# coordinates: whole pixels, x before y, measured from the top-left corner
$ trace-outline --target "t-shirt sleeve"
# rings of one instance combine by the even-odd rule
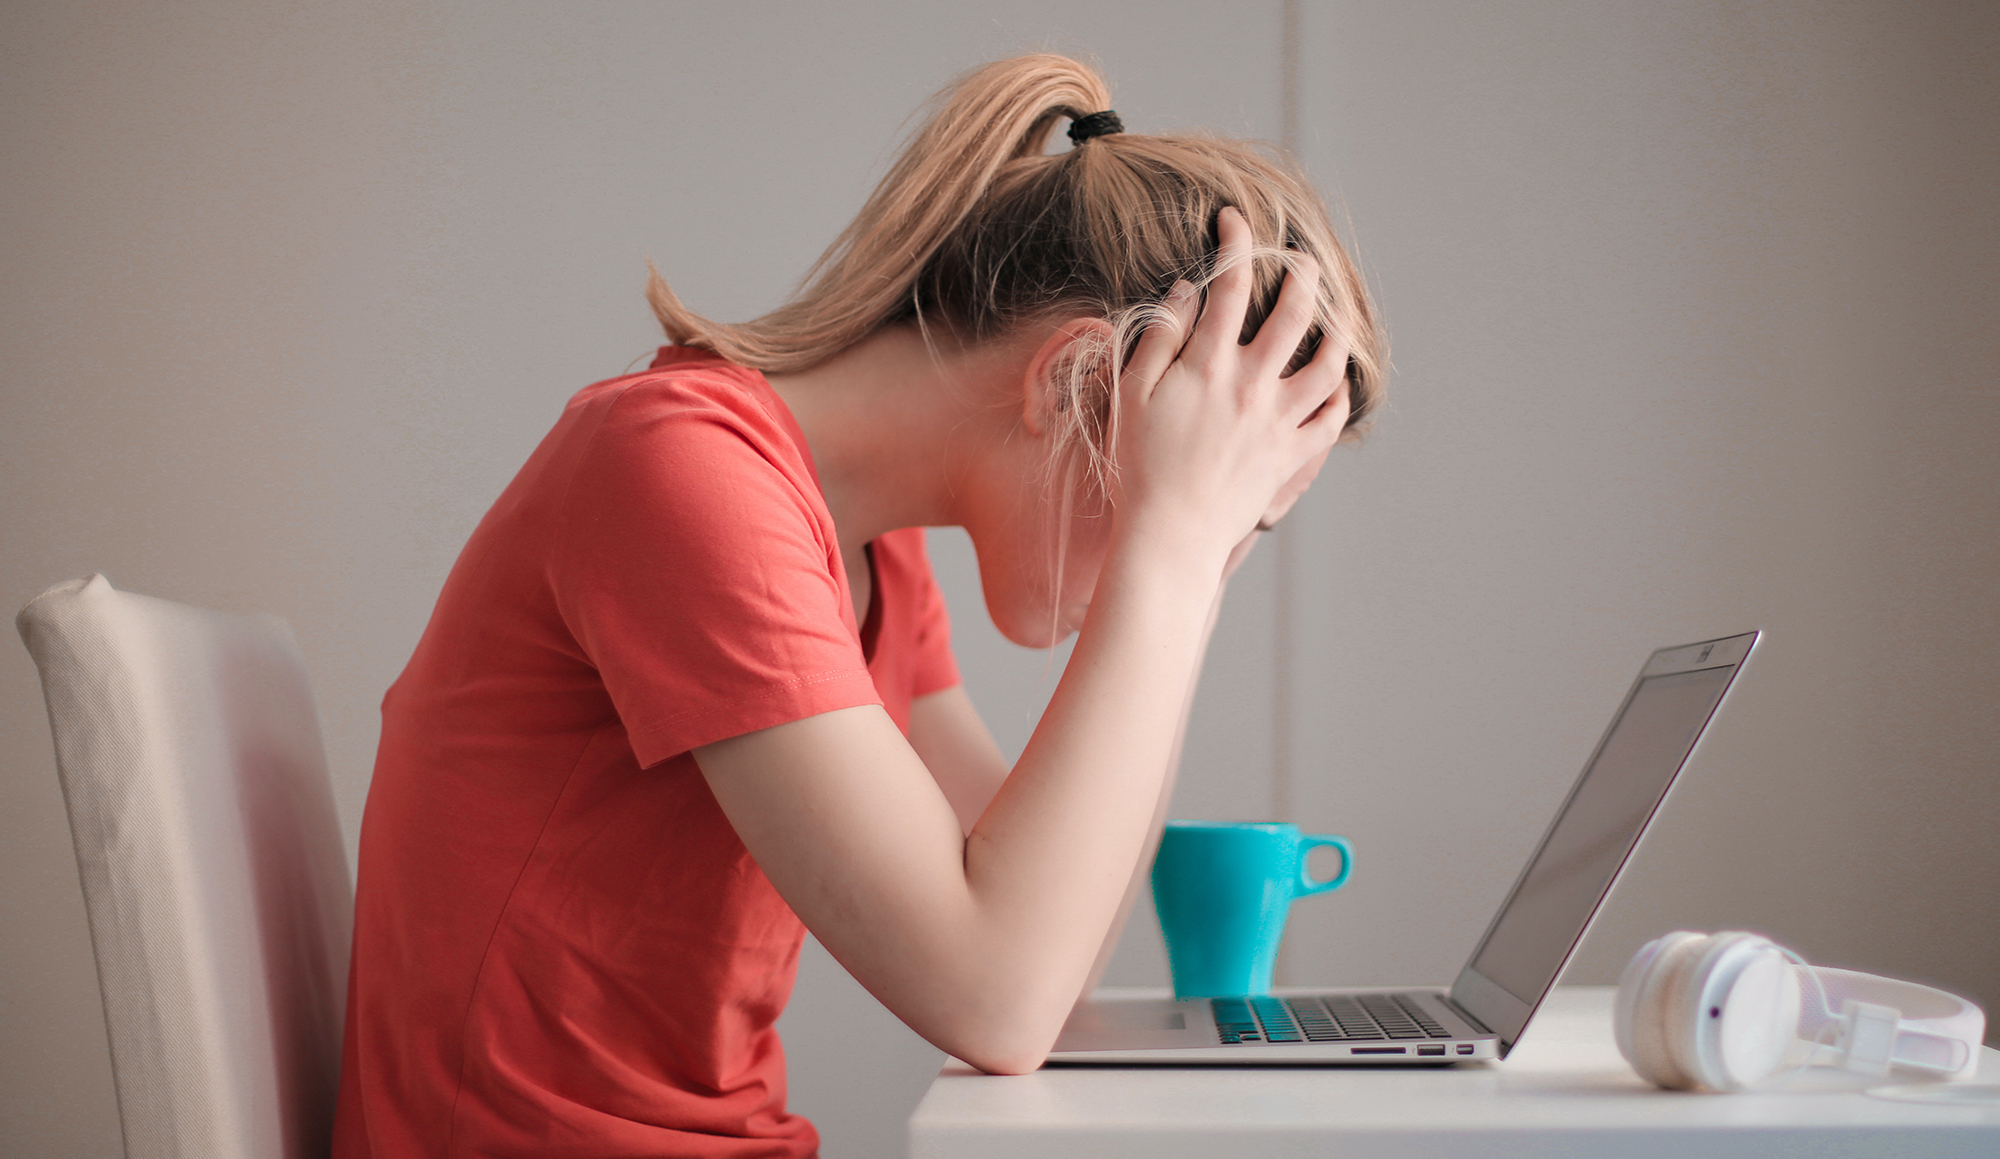
[[[575,467],[559,513],[563,523],[551,564],[556,605],[588,660],[596,668],[642,765],[651,765],[707,743],[845,707],[881,703],[862,656],[829,524],[801,488],[812,485],[784,434],[729,406],[633,390],[612,398]]]

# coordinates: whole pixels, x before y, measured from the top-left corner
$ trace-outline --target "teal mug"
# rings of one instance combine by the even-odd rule
[[[1295,824],[1240,822],[1168,821],[1152,868],[1151,881],[1177,998],[1267,994],[1271,986],[1273,967],[1293,900],[1337,889],[1347,881],[1354,861],[1350,843],[1340,836],[1302,834]],[[1328,881],[1313,880],[1308,870],[1307,853],[1318,846],[1335,846],[1343,857],[1338,874]]]

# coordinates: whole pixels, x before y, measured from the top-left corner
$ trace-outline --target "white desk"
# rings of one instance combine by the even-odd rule
[[[1951,1156],[2000,1157],[2000,1106],[1940,1106],[1891,1102],[1848,1090],[1719,1095],[1663,1092],[1641,1082],[1619,1057],[1610,1032],[1611,987],[1561,987],[1551,995],[1507,1061],[1438,1068],[1047,1068],[1026,1076],[984,1076],[953,1060],[943,1070],[910,1120],[911,1159],[1091,1159],[1284,1156],[1507,1157],[1744,1157]],[[1978,1082],[2000,1084],[2000,1051],[1984,1049]]]

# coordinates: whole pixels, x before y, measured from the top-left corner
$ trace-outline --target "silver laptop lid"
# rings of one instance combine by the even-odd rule
[[[1540,844],[1452,988],[1451,999],[1498,1035],[1504,1058],[1574,950],[1598,908],[1760,636],[1754,633],[1659,650],[1649,658]]]

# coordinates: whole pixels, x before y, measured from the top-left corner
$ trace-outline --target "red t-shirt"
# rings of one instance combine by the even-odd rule
[[[650,370],[582,390],[470,538],[407,668],[384,698],[381,744],[361,834],[354,950],[335,1150],[343,1159],[457,1156],[805,1156],[817,1149],[812,1125],[785,1111],[783,1054],[773,1025],[792,987],[803,928],[737,838],[689,753],[699,745],[836,709],[878,703],[906,730],[911,699],[957,684],[943,602],[927,566],[921,528],[887,534],[871,546],[876,592],[866,626],[856,624],[834,527],[799,427],[762,376],[701,351],[665,348]]]

